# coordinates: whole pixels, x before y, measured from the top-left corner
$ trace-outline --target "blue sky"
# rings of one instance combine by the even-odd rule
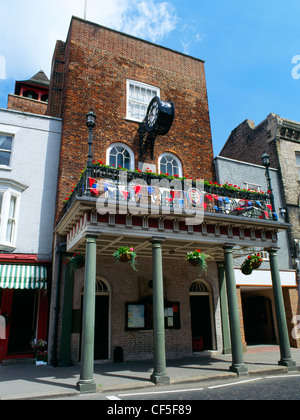
[[[233,129],[247,118],[258,124],[271,112],[292,120],[300,121],[300,102],[299,98],[300,86],[300,70],[296,66],[300,61],[300,31],[299,27],[300,9],[300,0],[218,0],[214,1],[192,0],[171,0],[167,1],[153,0],[87,0],[87,19],[112,28],[128,33],[204,60],[205,64],[214,151],[217,155]],[[72,15],[83,17],[85,0],[0,0],[0,107],[6,107],[8,93],[13,93],[15,80],[26,80],[42,68],[49,77],[52,55],[56,39],[65,40]]]

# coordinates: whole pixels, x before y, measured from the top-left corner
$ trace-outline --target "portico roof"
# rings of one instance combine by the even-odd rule
[[[223,248],[226,243],[234,246],[234,256],[243,256],[246,249],[265,249],[277,246],[277,235],[278,231],[287,229],[290,225],[273,219],[268,202],[268,196],[251,192],[233,191],[226,188],[217,189],[209,186],[199,186],[194,183],[181,190],[184,181],[179,181],[179,184],[169,183],[169,189],[162,185],[153,183],[153,176],[145,175],[138,179],[134,173],[126,173],[126,185],[120,180],[120,171],[95,166],[93,177],[89,178],[84,174],[66,205],[64,213],[55,230],[57,234],[67,237],[67,252],[78,252],[85,253],[86,235],[97,236],[97,252],[102,255],[112,255],[118,247],[126,245],[134,247],[139,253],[139,257],[152,257],[151,238],[156,237],[164,238],[163,257],[168,259],[183,258],[187,252],[198,248],[212,256],[216,260],[224,260]],[[185,191],[194,191],[193,200]],[[157,191],[160,199],[157,205]]]

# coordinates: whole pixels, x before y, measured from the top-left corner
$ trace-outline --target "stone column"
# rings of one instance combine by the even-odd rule
[[[154,370],[151,376],[151,380],[157,385],[165,384],[164,385],[170,384],[170,379],[167,375],[166,370],[165,338],[164,313],[163,277],[162,260],[162,243],[165,238],[152,238],[152,264],[153,286],[153,340],[154,350],[153,348],[154,356]]]
[[[224,262],[217,262],[218,268],[219,288],[220,298],[220,302],[221,314],[222,324],[223,346],[223,354],[231,354],[230,331],[229,326],[228,313],[228,309],[226,291],[225,270],[225,266]]]
[[[95,319],[95,301],[96,279],[96,241],[97,237],[89,234],[86,238],[86,256],[85,267],[84,290],[83,313],[82,336],[81,366],[80,373],[80,378],[77,383],[77,387],[81,393],[87,393],[96,392],[96,385],[93,379],[94,365],[94,341]]]
[[[291,353],[288,332],[283,298],[282,289],[279,270],[278,268],[277,253],[278,248],[268,248],[270,262],[271,276],[272,276],[273,292],[276,315],[279,337],[280,350],[281,358],[278,364],[285,366],[290,370],[297,370],[296,364],[291,357]]]
[[[230,368],[231,371],[236,372],[240,376],[244,376],[248,375],[248,369],[244,363],[242,343],[240,327],[239,312],[238,307],[236,287],[234,269],[233,256],[232,252],[234,245],[228,244],[230,245],[225,244],[224,248],[226,280],[228,305],[231,341],[232,355],[232,365]]]

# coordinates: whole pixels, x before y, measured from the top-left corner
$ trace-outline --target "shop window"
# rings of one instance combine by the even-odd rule
[[[163,153],[159,158],[159,167],[160,173],[164,174],[168,174],[170,176],[177,176],[182,177],[182,166],[180,160],[174,154],[170,153]]]
[[[133,170],[134,168],[134,156],[132,151],[129,147],[122,143],[115,143],[111,145],[110,146],[107,151],[107,164],[115,168],[121,168],[119,167],[125,168],[128,170]]]
[[[127,80],[127,111],[126,118],[135,121],[142,122],[145,117],[148,106],[153,97],[160,96],[160,89],[146,84],[131,80]]]
[[[9,167],[11,162],[11,157],[12,147],[13,137],[8,135],[1,135],[0,133],[0,166],[5,166]]]

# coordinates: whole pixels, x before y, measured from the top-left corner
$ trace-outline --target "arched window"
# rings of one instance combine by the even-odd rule
[[[190,295],[191,293],[202,294],[209,294],[209,291],[207,287],[204,283],[203,281],[197,280],[198,281],[194,281],[191,286],[189,292],[190,290]]]
[[[182,166],[180,161],[177,156],[169,152],[165,153],[163,153],[159,158],[159,169],[160,173],[165,174],[172,176],[179,175],[177,176],[182,177]]]
[[[118,168],[120,167],[125,168],[129,170],[133,170],[134,168],[134,156],[132,151],[129,147],[122,143],[112,143],[107,150],[107,164],[113,167]]]

